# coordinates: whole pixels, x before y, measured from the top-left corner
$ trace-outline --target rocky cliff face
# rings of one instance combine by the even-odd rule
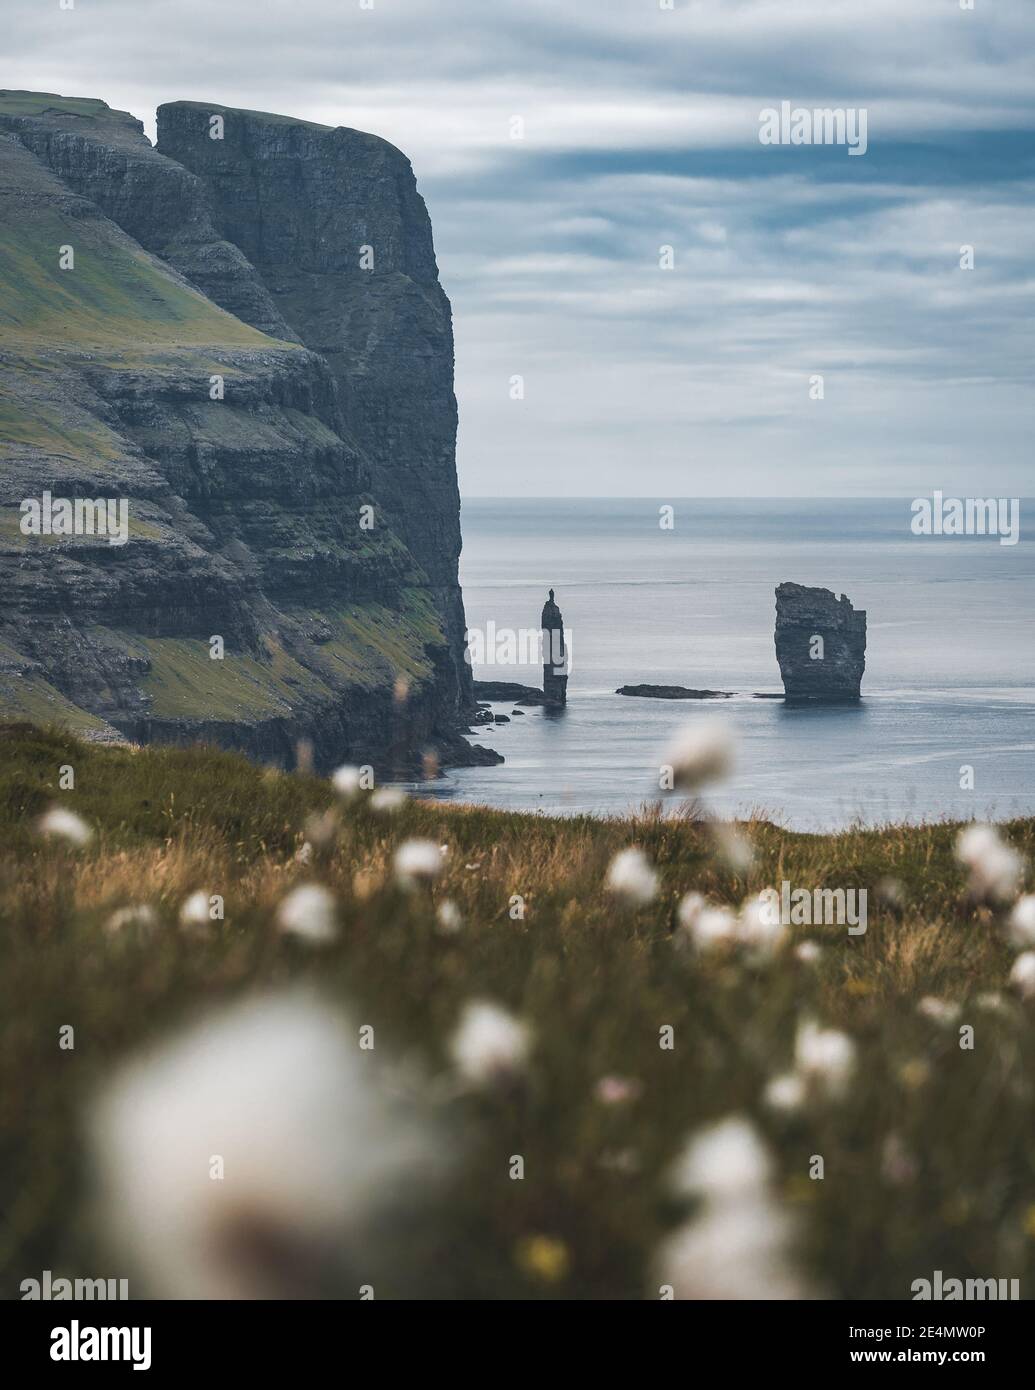
[[[776,612],[775,647],[786,696],[789,700],[840,701],[859,699],[865,663],[866,633],[866,612],[854,610],[848,598],[842,594],[839,599],[829,590],[782,582],[776,589]]]
[[[330,363],[349,432],[373,467],[372,489],[400,537],[427,575],[455,665],[456,699],[463,705],[471,702],[470,668],[463,660],[465,622],[456,569],[461,545],[455,454],[457,416],[453,385],[453,346],[450,306],[438,280],[430,220],[408,159],[388,142],[367,134],[212,105],[177,101],[158,109],[158,150],[202,178],[220,234],[241,249],[269,289],[277,310],[297,338]],[[218,284],[207,290],[223,307]]]
[[[388,773],[428,742],[455,754],[467,748],[455,735],[456,720],[471,704],[456,561],[459,544],[455,475],[446,449],[453,412],[448,304],[434,279],[421,283],[440,316],[438,336],[367,350],[367,370],[373,377],[393,350],[398,360],[375,390],[380,406],[356,412],[331,361],[305,346],[278,306],[283,286],[270,287],[242,248],[217,228],[210,189],[199,175],[150,148],[136,120],[94,101],[0,92],[0,580],[6,597],[0,617],[0,714],[60,719],[95,733],[179,742],[201,737],[288,763],[300,738],[312,741],[319,765],[357,757]],[[47,492],[55,498],[122,499],[128,504],[129,542],[119,546],[98,535],[25,535],[20,505]],[[381,499],[417,471],[413,399],[395,399],[408,355],[428,359],[417,372],[441,418],[429,435],[425,501],[429,534],[418,556],[400,533],[411,499],[395,507]],[[397,257],[427,273],[431,241],[399,222]],[[290,215],[298,235],[321,240],[323,210],[297,201]],[[383,297],[371,282],[360,281],[352,297],[360,307],[366,285],[376,306]],[[394,446],[403,462],[394,482],[386,465]],[[378,322],[378,335],[394,331],[392,318]]]

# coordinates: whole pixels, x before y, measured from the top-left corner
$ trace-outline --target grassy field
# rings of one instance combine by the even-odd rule
[[[377,1085],[418,1115],[431,1141],[372,1237],[357,1235],[310,1279],[276,1215],[237,1212],[250,1241],[241,1260],[272,1270],[273,1285],[352,1297],[369,1281],[379,1297],[657,1298],[666,1274],[657,1253],[678,1228],[690,1232],[694,1297],[735,1282],[738,1254],[692,1236],[708,1207],[671,1181],[672,1165],[701,1128],[735,1115],[750,1122],[771,1158],[764,1208],[745,1205],[742,1258],[777,1294],[792,1268],[806,1290],[826,1297],[906,1299],[920,1277],[1018,1278],[1025,1298],[1035,1266],[1035,1008],[1007,983],[1014,958],[998,911],[971,900],[950,824],[805,836],[759,822],[739,827],[754,849],[751,865],[724,849],[705,820],[646,812],[635,820],[554,819],[413,802],[379,815],[366,794],[343,805],[326,779],[273,773],[218,751],[93,748],[60,731],[0,726],[0,974],[4,1297],[28,1276],[128,1274],[112,1244],[112,1209],[99,1206],[83,1135],[122,1061],[240,999],[304,987],[347,1021],[374,1029]],[[784,943],[765,959],[731,947],[702,953],[685,945],[676,907],[690,889],[736,909],[753,893],[783,883],[868,889],[868,931],[792,926]],[[528,1059],[491,1084],[462,1084],[450,1043],[466,1004],[494,1000],[527,1029]],[[840,1094],[813,1088],[795,1105],[774,1105],[766,1087],[793,1068],[796,1034],[804,1021],[843,1031],[855,1045],[855,1065]],[[321,883],[334,894],[333,935],[323,943],[284,931],[277,907],[298,883]],[[630,907],[604,888],[611,856],[631,844],[641,847],[660,875],[653,902]],[[291,1084],[265,1115],[289,1166],[304,1172],[319,1134],[299,1131]],[[434,881],[406,892],[392,872],[396,848],[416,837],[447,848]],[[82,849],[40,838],[37,818],[56,805],[75,812],[94,832]],[[203,929],[181,922],[182,903],[198,890],[224,898],[226,916]],[[1004,837],[1031,862],[1035,820],[1000,827]],[[145,904],[155,913],[149,929],[111,923],[117,910]],[[240,1057],[243,1090],[262,1085],[262,1058]],[[59,788],[61,767],[74,768],[75,789]],[[813,959],[797,953],[805,939],[822,946]],[[74,1050],[58,1044],[65,1026],[74,1026]],[[766,1234],[779,1218],[779,1254]]]

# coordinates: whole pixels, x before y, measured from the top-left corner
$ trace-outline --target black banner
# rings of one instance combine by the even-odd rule
[[[842,1373],[883,1365],[980,1366],[1006,1370],[1027,1347],[1030,1323],[1025,1304],[1008,1302],[896,1303],[729,1303],[628,1305],[615,1325],[616,1306],[569,1302],[522,1304],[481,1303],[463,1310],[433,1302],[372,1302],[359,1308],[336,1303],[39,1303],[7,1303],[0,1314],[6,1359],[34,1374],[139,1373],[162,1380],[199,1372],[278,1372],[332,1353],[339,1357],[354,1336],[361,1336],[364,1359],[377,1347],[385,1347],[385,1369],[397,1370],[406,1361],[400,1343],[367,1342],[370,1332],[382,1337],[404,1329],[429,1336],[411,1344],[426,1367],[429,1350],[450,1327],[454,1337],[483,1334],[487,1323],[501,1316],[509,1371],[526,1355],[529,1369],[543,1370],[543,1347],[538,1335],[580,1333],[580,1356],[614,1352],[616,1346],[653,1358],[665,1350],[684,1359],[692,1345],[694,1363],[735,1371],[764,1368],[771,1373],[826,1368]]]

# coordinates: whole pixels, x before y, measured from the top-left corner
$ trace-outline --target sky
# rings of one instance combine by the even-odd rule
[[[99,97],[140,117],[153,139],[155,107],[172,99],[208,100],[373,131],[408,154],[432,216],[440,274],[454,308],[461,492],[467,496],[811,496],[1028,495],[1032,489],[1035,205],[1035,0],[912,0],[145,0],[5,0],[0,86]],[[867,152],[852,156],[845,146],[760,144],[760,112],[788,100],[792,108],[839,107],[866,111]],[[960,269],[962,247],[973,246],[974,269]]]

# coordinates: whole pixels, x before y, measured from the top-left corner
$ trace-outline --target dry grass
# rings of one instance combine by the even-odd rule
[[[386,1295],[656,1297],[651,1254],[682,1212],[666,1194],[664,1175],[689,1132],[732,1111],[752,1115],[775,1152],[779,1193],[802,1219],[801,1259],[813,1280],[838,1297],[907,1298],[911,1281],[940,1269],[959,1277],[1020,1277],[1025,1292],[1035,1246],[1035,1055],[1031,1011],[1006,986],[1012,958],[996,914],[969,901],[948,825],[886,828],[810,838],[758,822],[740,827],[755,845],[753,867],[739,874],[721,861],[707,825],[646,810],[634,820],[549,819],[414,802],[392,816],[376,816],[364,802],[342,811],[332,842],[306,865],[296,861],[308,818],[336,804],[327,781],[272,773],[213,750],[132,750],[79,745],[70,735],[23,726],[0,729],[0,910],[3,920],[0,996],[4,1019],[0,1167],[8,1202],[0,1252],[6,1295],[42,1268],[91,1274],[106,1269],[103,1231],[88,1223],[80,1124],[92,1091],[118,1061],[198,1011],[249,992],[305,980],[377,1029],[378,1046],[435,1079],[448,1072],[447,1042],[465,1000],[488,996],[528,1020],[536,1040],[527,1083],[520,1092],[443,1100],[441,1122],[454,1150],[451,1180],[420,1230],[384,1252]],[[721,954],[703,959],[675,947],[676,904],[689,888],[731,905],[784,878],[799,887],[867,888],[870,928],[851,939],[842,926],[794,930],[824,945],[819,964],[805,965],[789,949],[768,966]],[[858,1045],[859,1069],[846,1099],[778,1118],[761,1101],[767,1080],[788,1067],[801,1017],[845,1029]],[[318,952],[283,937],[274,926],[275,905],[295,882],[326,883],[339,899],[340,940]],[[638,843],[660,871],[662,891],[651,906],[629,911],[602,891],[610,856]],[[399,842],[416,835],[449,846],[445,870],[433,889],[406,895],[392,882],[391,858]],[[83,852],[42,844],[32,826],[53,803],[76,810],[97,832]],[[198,888],[225,898],[225,920],[200,936],[178,925],[179,905]],[[916,1014],[926,994],[955,1002],[976,1033],[974,1050],[961,1050],[957,1031]],[[642,1098],[626,1106],[604,1107],[593,1095],[598,1078],[612,1073],[642,1082]],[[153,934],[106,930],[113,910],[141,902],[157,912]],[[435,905],[446,897],[458,905],[465,925],[452,937],[436,930]],[[1035,821],[1004,826],[1004,834],[1032,860]],[[911,1177],[888,1173],[890,1143],[911,1155]],[[537,1264],[526,1253],[540,1235],[565,1257]],[[514,1152],[525,1156],[526,1179],[509,1181],[506,1163]],[[58,1029],[75,1025],[75,1052],[58,1050]],[[75,767],[76,790],[58,790],[60,765]],[[825,1179],[808,1180],[810,1156],[824,1156]],[[675,1029],[675,1049],[658,1048],[661,1026]],[[524,918],[510,915],[514,894],[524,898]]]

